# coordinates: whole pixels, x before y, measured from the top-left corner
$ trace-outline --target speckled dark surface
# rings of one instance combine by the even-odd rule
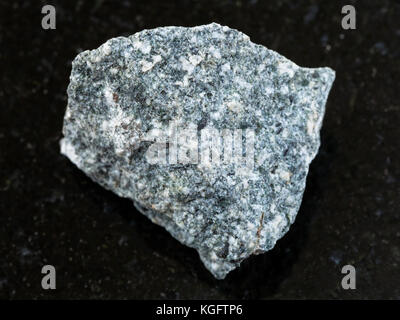
[[[41,8],[47,1],[1,1],[0,6],[0,63],[1,69],[0,106],[0,298],[27,299],[80,298],[211,298],[329,298],[383,298],[400,299],[400,93],[400,5],[398,1],[292,1],[174,1],[123,1],[51,1],[57,10],[57,30],[41,29]],[[72,60],[79,51],[95,48],[111,37],[132,34],[143,29],[169,25],[195,26],[214,21],[243,31],[254,41],[277,51],[301,66],[328,66],[336,70],[336,79],[327,104],[320,152],[312,164],[302,205],[296,221],[286,236],[269,253],[251,258],[222,281],[215,280],[202,265],[195,251],[182,245],[161,228],[153,224],[134,209],[130,201],[121,199],[92,182],[59,153],[62,121],[66,105],[66,90]],[[41,290],[41,266],[52,263],[57,269],[57,289],[52,291]],[[347,31],[341,28],[341,6],[354,3],[357,10],[357,30]],[[341,287],[341,266],[352,263],[357,269],[357,290],[344,291]]]

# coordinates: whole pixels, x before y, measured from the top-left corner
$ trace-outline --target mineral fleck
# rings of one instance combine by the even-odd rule
[[[248,36],[236,30],[213,23],[192,28],[178,27],[162,27],[137,33],[129,37],[112,38],[97,49],[80,53],[73,62],[68,91],[68,106],[65,114],[61,152],[93,180],[122,197],[132,199],[137,209],[153,221],[167,229],[180,242],[197,250],[206,268],[218,279],[222,279],[250,255],[262,253],[273,248],[277,240],[285,234],[294,220],[300,206],[310,163],[317,153],[320,143],[319,133],[323,118],[327,97],[335,77],[334,71],[328,68],[302,68],[275,52],[251,42]]]

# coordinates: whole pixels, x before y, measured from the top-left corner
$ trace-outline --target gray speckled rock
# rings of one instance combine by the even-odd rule
[[[275,52],[253,43],[241,32],[215,24],[191,28],[166,27],[142,31],[131,36],[111,39],[97,49],[80,53],[74,60],[68,90],[68,106],[65,114],[61,152],[96,182],[119,195],[133,200],[136,207],[154,222],[164,227],[183,244],[197,249],[204,264],[216,278],[222,278],[248,256],[270,250],[287,231],[295,218],[301,202],[310,163],[317,153],[320,144],[319,133],[324,113],[326,100],[335,76],[330,68],[302,68]]]

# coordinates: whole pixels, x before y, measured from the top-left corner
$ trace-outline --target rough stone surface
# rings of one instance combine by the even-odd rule
[[[294,220],[300,206],[310,162],[315,156],[320,145],[319,133],[324,113],[326,100],[335,76],[330,68],[302,68],[275,52],[254,43],[243,33],[215,24],[191,28],[166,27],[142,31],[127,38],[121,37],[111,39],[97,49],[80,53],[73,62],[68,93],[68,106],[65,114],[61,152],[97,183],[123,197],[132,199],[136,207],[154,222],[163,226],[183,244],[197,249],[204,264],[216,278],[222,278],[248,256],[261,253],[273,248],[277,240],[285,234]],[[223,151],[220,161],[204,161],[201,136],[202,132],[211,132],[222,145],[230,139],[217,136],[225,132],[237,132],[241,129],[243,134],[239,139],[246,146],[239,151],[247,163],[230,161]],[[171,133],[171,123],[182,129],[194,130],[200,142],[186,141],[192,156],[197,147],[200,155],[196,161],[173,161],[172,153],[181,150],[176,138],[183,135]],[[148,151],[154,146],[166,146],[165,161],[151,161]],[[247,147],[252,140],[249,131],[254,133],[254,150]],[[253,165],[247,166],[251,157],[255,160]],[[165,133],[154,138],[154,132]]]

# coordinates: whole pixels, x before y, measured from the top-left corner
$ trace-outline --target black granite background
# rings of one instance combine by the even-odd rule
[[[309,0],[277,1],[245,0],[195,1],[26,1],[0,1],[0,4],[0,268],[0,297],[9,299],[154,298],[190,299],[195,298],[326,298],[330,299],[377,298],[400,299],[400,128],[400,1],[313,1]],[[165,231],[135,211],[130,201],[121,199],[93,183],[58,152],[62,123],[67,100],[66,91],[72,60],[80,51],[97,47],[111,37],[132,34],[143,29],[169,25],[194,26],[214,21],[241,30],[254,41],[277,51],[302,66],[328,66],[336,70],[337,77],[329,98],[322,133],[321,149],[311,168],[301,209],[291,230],[270,253],[250,258],[223,281],[215,280],[200,262],[196,252],[180,244]],[[41,289],[41,269],[44,264],[53,264],[57,271],[57,290],[45,291]],[[346,291],[341,288],[341,267],[346,264],[355,265],[357,272],[357,289]],[[352,3],[357,9],[357,30],[341,29],[341,7]],[[57,30],[43,30],[41,9],[44,4],[53,4],[57,11]]]

